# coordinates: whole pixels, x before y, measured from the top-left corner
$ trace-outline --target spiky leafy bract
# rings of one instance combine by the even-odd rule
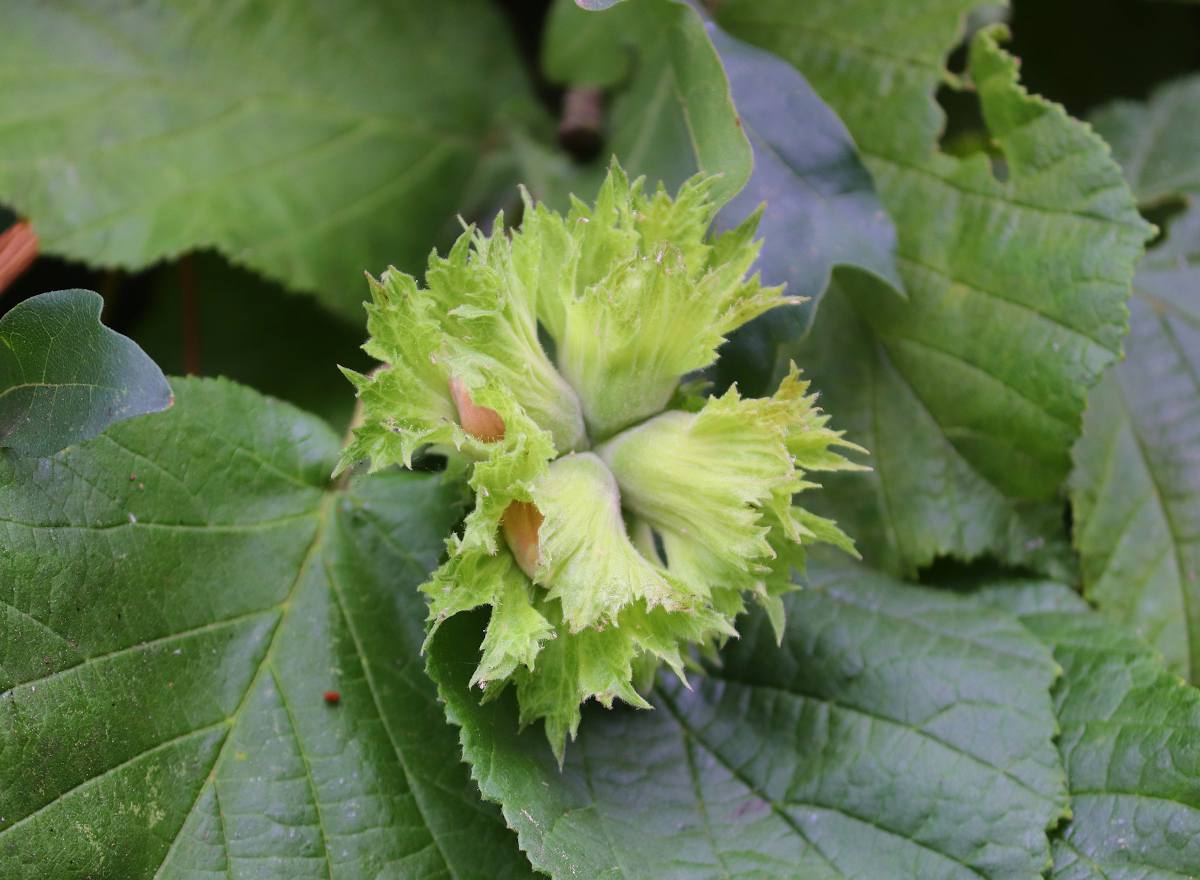
[[[753,237],[760,216],[756,213],[739,226],[710,241],[705,237],[716,210],[710,194],[716,178],[697,176],[685,183],[673,201],[661,187],[652,195],[644,192],[641,179],[631,182],[614,163],[592,208],[575,198],[566,218],[527,201],[524,229],[514,244],[518,261],[536,285],[544,324],[556,343],[558,367],[579,394],[592,440],[600,441],[666,407],[684,374],[712,365],[718,347],[732,330],[767,310],[797,302],[781,298],[781,288],[763,288],[757,275],[746,278],[760,248]]]
[[[423,448],[461,456],[474,464],[471,481],[477,504],[463,537],[464,546],[496,551],[495,531],[504,510],[512,500],[528,500],[526,486],[560,450],[573,449],[586,441],[577,397],[548,360],[537,338],[536,302],[523,285],[510,283],[509,254],[501,215],[492,238],[467,228],[444,259],[431,254],[424,289],[410,276],[389,268],[379,281],[370,280],[372,301],[366,305],[370,338],[363,348],[384,365],[368,377],[344,370],[358,390],[364,418],[344,452],[338,469],[367,458],[372,470],[398,464],[411,468],[413,454]],[[494,410],[504,422],[504,437],[496,443],[479,439],[461,428],[450,380],[461,382],[475,404]]]
[[[476,505],[448,544],[448,559],[421,588],[429,601],[430,639],[448,616],[486,605],[491,611],[473,681],[489,699],[513,683],[523,725],[542,720],[559,761],[588,701],[649,706],[639,692],[663,663],[680,676],[736,633],[734,622],[748,594],[766,608],[778,634],[783,630],[782,594],[792,588],[809,542],[826,541],[853,552],[851,541],[833,524],[792,504],[813,471],[856,468],[837,449],[856,449],[830,428],[795,368],[770,399],[743,399],[734,387],[719,398],[701,399],[680,380],[712,363],[726,334],[769,308],[789,303],[747,274],[757,254],[756,215],[721,237],[706,238],[714,211],[711,179],[694,178],[672,199],[661,189],[649,196],[614,164],[593,208],[576,201],[565,218],[528,199],[521,230],[506,234],[500,217],[490,237],[468,229],[445,258],[431,256],[425,287],[393,269],[371,285],[366,350],[384,364],[369,376],[347,373],[358,389],[363,415],[341,465],[368,458],[373,469],[398,464],[411,467],[414,454],[429,447],[448,456],[454,469],[468,471]],[[539,326],[554,342],[556,365],[539,345]],[[472,427],[479,406],[496,430]]]
[[[833,523],[792,504],[794,495],[815,485],[804,478],[807,471],[860,469],[835,451],[837,446],[863,451],[826,426],[828,418],[815,407],[815,399],[794,366],[772,398],[744,400],[733,386],[721,397],[710,398],[699,412],[668,411],[622,433],[597,449],[621,486],[623,504],[658,535],[670,570],[689,583],[700,585],[729,619],[743,610],[742,595],[748,593],[765,606],[780,638],[783,624],[781,594],[791,588],[791,568],[803,570],[803,545],[818,539],[854,552],[852,543]]]

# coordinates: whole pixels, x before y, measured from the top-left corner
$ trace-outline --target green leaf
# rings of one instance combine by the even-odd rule
[[[899,291],[903,289],[895,261],[896,229],[882,207],[872,180],[847,129],[795,67],[765,51],[733,38],[715,26],[708,31],[723,63],[742,125],[753,149],[755,166],[746,187],[725,207],[717,222],[720,228],[732,227],[763,202],[767,206],[758,228],[764,244],[757,265],[768,284],[787,283],[787,294],[810,299],[797,309],[760,318],[736,333],[722,350],[718,368],[726,381],[738,380],[743,392],[761,396],[779,358],[779,351],[808,330],[835,266],[856,266],[883,279]]]
[[[1048,568],[1061,553],[1058,499],[1089,387],[1120,352],[1130,277],[1148,230],[1102,140],[1056,105],[1028,94],[1017,81],[1015,61],[997,47],[998,29],[984,29],[972,42],[968,73],[1004,165],[994,170],[987,155],[953,158],[936,147],[941,116],[932,94],[945,79],[943,57],[956,41],[962,13],[973,0],[932,0],[902,4],[863,0],[794,4],[785,0],[731,0],[720,7],[720,21],[736,35],[776,51],[796,65],[848,125],[899,231],[897,256],[908,301],[864,273],[846,272],[823,302],[812,333],[791,352],[852,438],[872,451],[872,477],[828,481],[824,510],[855,538],[867,559],[894,571],[909,572],[941,555],[969,558],[990,553],[1010,563]]]
[[[1090,120],[1098,132],[1112,147],[1114,158],[1119,162],[1140,204],[1151,206],[1186,193],[1200,193],[1200,77],[1186,77],[1159,87],[1146,102],[1120,100],[1104,106],[1091,116]]]
[[[431,245],[448,231],[456,212],[470,213],[477,186],[494,171],[497,112],[529,91],[502,17],[486,0],[424,4],[358,1],[346,4],[246,2],[218,17],[180,0],[154,5],[76,0],[66,3],[25,5],[5,11],[0,101],[1,198],[33,221],[44,251],[105,266],[139,268],[187,250],[213,245],[235,262],[257,270],[360,320],[362,271],[421,264]]]
[[[712,192],[717,205],[723,205],[742,188],[751,174],[754,155],[738,120],[725,72],[697,11],[681,0],[643,0],[618,4],[602,12],[588,12],[570,0],[558,0],[547,21],[542,63],[547,78],[566,85],[606,88],[615,92],[608,112],[606,154],[575,177],[557,181],[564,191],[534,193],[561,207],[568,192],[595,192],[604,174],[609,154],[615,154],[630,175],[645,175],[652,188],[660,181],[673,191],[696,172],[723,175]]]
[[[1053,880],[1164,880],[1194,876],[1200,861],[1200,693],[1164,669],[1160,658],[1136,637],[1093,612],[1067,587],[1046,583],[1028,585],[1001,584],[986,590],[988,599],[1019,614],[1023,624],[1047,643],[1063,671],[1053,693],[1060,727],[1059,747],[1068,773],[1073,819],[1055,834]]]
[[[1083,436],[1076,447],[1070,492],[1075,514],[1075,543],[1080,553],[1086,594],[1099,605],[1133,627],[1164,654],[1172,670],[1200,682],[1200,463],[1195,452],[1200,439],[1200,278],[1194,265],[1178,267],[1148,259],[1138,274],[1125,359],[1090,395]]]
[[[103,299],[92,291],[66,290],[43,294],[19,303],[0,319],[0,445],[25,456],[46,456],[96,435],[115,422],[171,406],[171,390],[159,367],[130,339],[100,324]]]
[[[462,616],[447,622],[434,640],[429,665],[452,720],[461,725],[464,751],[485,797],[499,802],[535,867],[559,877],[683,878],[721,876],[789,877],[1032,877],[1049,863],[1046,829],[1066,812],[1065,781],[1053,742],[1054,724],[1049,692],[1056,670],[1047,650],[1012,617],[944,592],[909,586],[844,563],[813,568],[810,588],[787,596],[788,631],[780,648],[765,615],[757,614],[708,677],[692,680],[692,690],[664,681],[652,693],[655,712],[591,710],[561,773],[537,730],[518,734],[515,703],[507,697],[482,705],[466,687],[480,638],[479,621]]]
[[[1171,670],[1200,682],[1200,462],[1194,453],[1200,437],[1200,210],[1194,204],[1200,193],[1200,167],[1193,128],[1200,123],[1200,78],[1175,82],[1159,90],[1146,105],[1119,102],[1098,112],[1095,124],[1110,139],[1140,202],[1150,208],[1177,199],[1191,206],[1169,223],[1165,239],[1149,252],[1136,274],[1125,360],[1110,371],[1089,398],[1083,433],[1074,450],[1075,467],[1070,482],[1075,524],[1075,543],[1081,555],[1085,594],[1162,651]]]
[[[165,414],[126,423],[43,462],[0,456],[0,646],[0,874],[7,878],[133,880],[209,875],[242,877],[523,876],[529,872],[495,810],[479,803],[418,657],[424,608],[415,588],[436,561],[456,511],[457,492],[433,475],[390,474],[365,478],[339,493],[326,486],[338,439],[313,417],[224,381],[177,381],[177,404]],[[336,705],[323,699],[324,691],[340,692]]]

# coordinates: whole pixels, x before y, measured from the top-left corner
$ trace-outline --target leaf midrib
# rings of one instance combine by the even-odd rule
[[[946,750],[976,766],[999,774],[1035,798],[1050,801],[1048,797],[1015,775],[1011,771],[930,732],[923,727],[929,719],[918,724],[892,717],[866,707],[859,706],[816,693],[805,692],[797,688],[740,678],[730,675],[725,670],[716,670],[709,673],[710,678],[747,689],[769,691],[799,700],[823,704],[837,710],[902,731],[907,731],[928,742]],[[931,718],[943,713],[946,708],[940,708]],[[1015,707],[1003,707],[1015,712]]]
[[[55,390],[67,388],[82,388],[108,391],[116,393],[126,392],[128,389],[96,383],[82,382],[24,382],[9,386],[0,392],[0,400],[14,392],[27,389],[49,388]]]
[[[276,612],[281,607],[277,605],[247,612],[162,636],[146,640],[124,647],[85,657],[78,662],[42,676],[14,683],[6,690],[0,692],[0,700],[18,689],[42,684],[73,673],[83,668],[129,654],[137,653],[158,648],[178,640],[190,638],[198,634],[238,625],[254,618],[263,617]],[[6,607],[12,608],[27,618],[39,624],[59,638],[70,647],[70,642],[41,621],[7,602],[0,602]]]
[[[297,751],[304,769],[305,781],[312,797],[323,854],[327,869],[329,880],[333,880],[333,871],[329,848],[329,837],[309,757],[304,749],[300,747],[299,730],[295,715],[277,671],[273,667],[270,672],[284,712],[297,744]],[[228,838],[225,832],[224,815],[220,808],[218,799],[217,808],[218,814],[221,818],[223,841],[227,845]],[[226,864],[232,873],[227,855]],[[216,794],[214,781],[214,795]]]
[[[293,601],[308,571],[319,554],[325,542],[332,509],[337,499],[337,492],[325,492],[316,510],[317,523],[313,536],[298,568],[297,573],[283,601],[275,607],[280,613],[271,633],[267,648],[252,678],[233,713],[227,719],[229,729],[205,778],[198,787],[195,799],[185,814],[179,829],[151,880],[158,880],[183,837],[183,830],[209,785],[215,786],[217,774],[233,739],[233,734],[244,711],[264,674],[271,668],[281,635],[286,631],[286,622],[294,606]],[[223,835],[222,844],[227,866],[229,862],[228,840]]]
[[[429,833],[430,839],[451,876],[457,880],[459,876],[442,845],[429,819],[428,807],[424,802],[423,794],[418,793],[421,789],[398,743],[380,699],[372,668],[357,631],[346,606],[342,589],[328,564],[325,564],[325,573],[330,589],[353,642],[373,704],[413,795],[413,801]]]
[[[311,512],[243,523],[214,523],[204,522],[188,523],[184,522],[172,523],[125,518],[111,523],[85,524],[56,522],[38,523],[0,518],[0,525],[12,526],[38,531],[109,531],[122,528],[151,529],[170,531],[235,534],[270,530],[313,517]]]
[[[836,865],[816,844],[783,806],[765,792],[760,791],[744,774],[730,764],[725,757],[698,736],[686,722],[674,701],[659,688],[655,688],[661,703],[668,711],[678,726],[681,734],[684,738],[693,740],[714,758],[731,776],[739,781],[747,790],[752,792],[770,806],[773,812],[777,815],[838,875],[843,874]]]
[[[87,778],[38,807],[0,831],[1,838],[32,821],[46,810],[66,797],[118,772],[147,756],[170,748],[193,737],[216,730],[224,726],[232,729],[231,718],[223,718],[218,721],[183,733],[149,747],[93,776]]]
[[[666,707],[679,726],[684,736],[690,737],[715,759],[729,773],[750,791],[760,798],[840,876],[845,876],[844,872],[817,846],[785,808],[790,805],[803,805],[838,813],[850,819],[869,825],[890,836],[900,838],[926,851],[959,865],[976,877],[987,880],[979,870],[952,854],[941,851],[922,841],[881,825],[871,819],[851,813],[840,807],[811,801],[782,804],[761,789],[728,761],[719,751],[699,735],[688,723],[670,697],[660,689],[656,688],[661,704]]]
[[[940,77],[943,73],[940,65],[917,55],[908,55],[886,49],[874,43],[863,42],[844,32],[815,26],[809,23],[802,23],[794,19],[775,19],[747,16],[737,20],[737,24],[785,32],[790,29],[807,33],[821,41],[827,41],[839,44],[857,53],[885,59],[899,65],[908,66],[932,73]]]
[[[115,82],[122,84],[135,84],[143,82],[157,82],[163,92],[192,92],[211,99],[212,91],[170,74],[163,57],[145,53],[123,33],[110,27],[107,17],[91,14],[86,4],[72,8],[72,13],[85,20],[85,24],[124,52],[135,64],[133,69],[114,72],[106,67],[99,71],[110,75]],[[398,123],[401,130],[416,130],[449,139],[466,140],[427,124],[413,125],[412,118],[414,107],[397,108],[386,114],[370,114],[346,104],[341,96],[334,92],[322,92],[296,88],[293,71],[283,69],[270,81],[279,84],[287,83],[290,88],[239,96],[239,101],[269,96],[287,98],[308,109],[315,106],[325,109],[337,109],[349,116]],[[327,30],[345,43],[351,51],[359,51],[336,25]],[[211,69],[201,66],[190,71],[204,82],[203,75],[213,73]],[[369,65],[377,86],[386,85]],[[81,70],[82,75],[93,75],[97,70]],[[230,65],[227,69],[240,71],[241,65]],[[270,57],[260,55],[255,58],[260,63]],[[333,21],[340,24],[340,18],[335,16]],[[322,18],[326,25],[331,20]],[[320,10],[318,4],[312,11]]]
[[[1139,216],[1136,220],[1123,219],[1118,220],[1071,209],[1050,207],[1020,200],[1003,191],[978,189],[966,186],[962,182],[945,177],[933,168],[878,151],[860,147],[864,159],[891,166],[896,171],[919,175],[966,196],[983,199],[1041,215],[1080,220],[1091,226],[1099,225],[1106,228],[1116,226],[1141,234],[1146,233]],[[1089,194],[1093,198],[1107,191],[1126,188],[1123,180]],[[1117,279],[1095,279],[1109,284],[1125,286],[1127,282]],[[934,155],[946,157],[942,152]]]
[[[1159,509],[1170,535],[1171,553],[1185,621],[1184,634],[1187,644],[1187,678],[1194,681],[1200,670],[1200,644],[1194,636],[1193,629],[1197,619],[1192,600],[1188,592],[1186,577],[1187,568],[1181,549],[1182,537],[1175,524],[1173,516],[1173,506],[1169,502],[1147,445],[1128,399],[1128,393],[1119,379],[1114,383],[1129,430]]]
[[[217,798],[223,846],[227,867],[230,859],[224,814],[219,804],[218,778],[245,710],[267,676],[274,677],[305,771],[317,817],[326,868],[333,880],[333,860],[318,793],[296,721],[279,678],[276,659],[279,646],[288,629],[290,615],[299,591],[313,571],[319,566],[327,582],[326,586],[347,627],[376,710],[409,788],[428,837],[449,877],[460,876],[438,836],[422,782],[410,766],[384,710],[372,665],[347,607],[342,588],[325,556],[333,540],[330,530],[336,528],[336,505],[348,495],[340,489],[330,488],[322,492],[319,502],[310,510],[283,518],[279,523],[315,519],[312,536],[283,599],[272,605],[86,658],[48,676],[14,684],[7,692],[78,671],[80,667],[127,654],[143,652],[196,634],[234,625],[248,620],[276,615],[265,649],[233,712],[213,723],[183,733],[153,745],[62,792],[0,832],[0,837],[22,826],[75,791],[91,786],[137,761],[203,734],[224,730],[222,742],[204,777],[199,781],[195,795],[152,878],[160,880],[185,836],[183,831],[210,787]],[[424,566],[409,552],[403,551],[405,562],[424,573]],[[392,544],[395,540],[370,517],[367,522]]]

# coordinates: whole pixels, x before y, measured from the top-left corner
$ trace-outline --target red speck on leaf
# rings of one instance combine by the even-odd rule
[[[323,693],[323,698],[326,703],[330,705],[337,705],[340,701],[341,697],[340,692],[331,690]]]

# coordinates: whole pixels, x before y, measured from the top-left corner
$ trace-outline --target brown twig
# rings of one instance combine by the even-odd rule
[[[13,281],[27,270],[36,258],[39,248],[38,238],[29,222],[22,221],[12,225],[0,235],[0,294],[2,294]]]
[[[599,151],[603,143],[604,109],[604,95],[601,89],[587,87],[569,88],[564,94],[562,115],[558,130],[559,143],[576,158],[583,160],[593,158]]]
[[[190,256],[184,256],[179,262],[179,277],[181,289],[181,303],[183,346],[183,361],[186,374],[194,376],[201,375],[201,336],[199,306],[194,280],[194,273]]]

